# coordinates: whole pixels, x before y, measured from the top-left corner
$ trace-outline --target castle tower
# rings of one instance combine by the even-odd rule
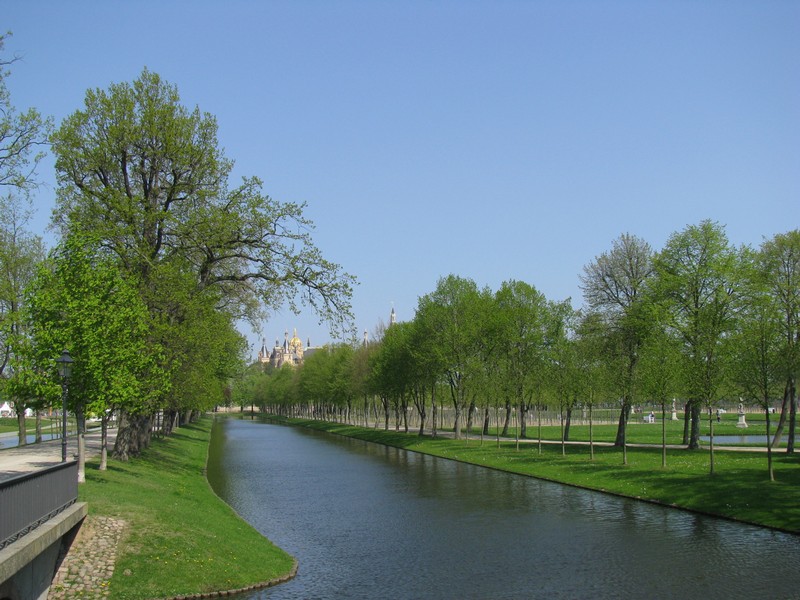
[[[270,357],[270,354],[266,346],[266,340],[264,337],[262,340],[262,345],[260,350],[258,354],[258,358],[261,363],[265,363],[269,361]]]

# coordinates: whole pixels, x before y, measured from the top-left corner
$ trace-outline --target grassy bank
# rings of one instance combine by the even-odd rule
[[[595,447],[594,459],[590,459],[589,447],[568,445],[564,456],[560,444],[545,444],[540,455],[536,443],[522,443],[518,451],[513,440],[501,441],[499,449],[493,438],[462,440],[422,437],[416,435],[323,422],[288,419],[290,423],[460,461],[678,507],[800,534],[800,503],[797,498],[800,487],[800,456],[774,453],[775,482],[769,482],[765,454],[757,452],[715,451],[715,475],[709,475],[709,456],[707,451],[669,450],[666,469],[661,467],[661,448],[628,448],[628,465],[622,465],[621,448]]]
[[[98,471],[96,461],[87,464],[86,483],[80,487],[80,499],[89,503],[89,514],[121,518],[127,522],[126,534],[120,544],[116,567],[110,583],[110,597],[124,599],[157,598],[242,588],[286,575],[293,568],[293,559],[262,536],[213,493],[204,475],[211,428],[211,419],[204,419],[200,423],[181,428],[168,438],[156,440],[143,456],[125,463],[110,460],[108,471]]]

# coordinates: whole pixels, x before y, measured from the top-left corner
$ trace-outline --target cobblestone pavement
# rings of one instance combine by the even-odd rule
[[[107,598],[109,594],[108,585],[114,571],[118,545],[125,527],[125,520],[91,515],[86,518],[68,552],[62,561],[50,587],[48,600],[56,600],[80,598],[89,600]]]

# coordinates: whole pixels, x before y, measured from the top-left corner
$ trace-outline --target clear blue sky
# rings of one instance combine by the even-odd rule
[[[575,308],[583,304],[578,279],[581,269],[623,232],[637,234],[659,250],[670,234],[707,218],[723,223],[734,244],[751,244],[800,226],[800,1],[409,1],[268,2],[250,1],[53,1],[1,0],[0,29],[14,31],[5,49],[25,59],[14,65],[9,85],[17,107],[35,106],[58,121],[80,107],[86,90],[136,78],[145,65],[179,87],[184,103],[217,115],[221,144],[236,162],[235,175],[259,175],[275,199],[308,203],[307,214],[317,225],[314,237],[325,256],[359,278],[353,301],[358,331],[372,330],[395,307],[399,320],[412,319],[419,297],[434,290],[439,277],[454,273],[495,289],[506,279],[526,280],[554,301],[571,297]],[[273,316],[263,327],[269,345],[293,328],[317,345],[329,340],[328,330],[311,313],[295,317],[287,311]],[[52,161],[40,173],[51,187],[39,192],[39,224],[43,232],[54,202]],[[256,350],[261,334],[245,331]]]

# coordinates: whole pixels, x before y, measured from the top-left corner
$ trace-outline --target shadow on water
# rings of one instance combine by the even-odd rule
[[[298,577],[275,588],[252,593],[242,598],[673,598],[678,597],[729,598],[756,597],[764,591],[762,580],[751,575],[764,571],[779,574],[768,585],[773,597],[796,597],[800,578],[795,567],[800,557],[800,545],[793,536],[560,485],[306,429],[229,420],[214,425],[208,477],[218,494],[267,537],[299,559]]]

